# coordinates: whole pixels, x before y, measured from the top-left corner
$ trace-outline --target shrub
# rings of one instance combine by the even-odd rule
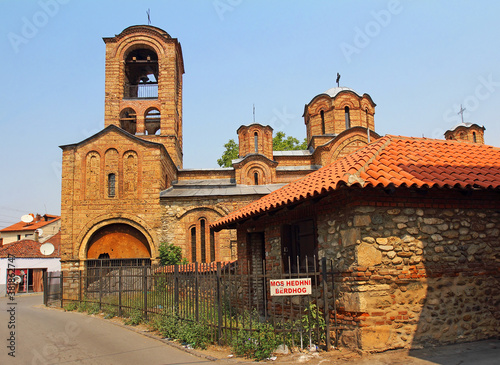
[[[274,331],[274,327],[269,323],[255,323],[254,327],[252,331],[243,330],[239,330],[238,333],[233,342],[232,347],[236,355],[250,357],[259,360],[267,359],[277,347],[279,344]]]
[[[143,314],[142,310],[135,308],[129,311],[128,316],[129,317],[125,320],[125,324],[134,326],[139,324],[142,323],[143,319]]]
[[[182,251],[180,247],[174,245],[163,242],[164,243],[160,243],[159,249],[160,265],[174,265],[183,263],[182,255]]]
[[[118,309],[116,306],[107,304],[109,305],[104,305],[103,310],[105,319],[109,319],[117,316],[118,314]]]
[[[178,330],[179,324],[179,319],[174,315],[163,312],[154,316],[150,322],[150,324],[155,330],[159,331],[162,336],[166,338],[176,338]]]
[[[78,306],[78,304],[74,302],[71,302],[64,305],[63,309],[66,311],[73,311],[77,310]]]

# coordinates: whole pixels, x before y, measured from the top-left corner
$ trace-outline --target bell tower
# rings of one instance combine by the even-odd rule
[[[116,36],[103,38],[106,45],[105,104],[105,126],[116,125],[131,134],[142,139],[163,144],[177,167],[182,168],[183,155],[182,148],[182,77],[184,73],[184,69],[181,45],[177,40],[161,29],[153,26],[138,25],[129,27]]]

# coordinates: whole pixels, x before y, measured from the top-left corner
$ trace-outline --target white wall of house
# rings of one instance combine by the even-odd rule
[[[6,296],[7,272],[8,268],[17,269],[47,269],[47,272],[60,271],[61,267],[60,258],[15,258],[11,263],[8,258],[0,258],[0,296]],[[9,262],[11,264],[9,267]]]

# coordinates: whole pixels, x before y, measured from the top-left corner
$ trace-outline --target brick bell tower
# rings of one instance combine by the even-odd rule
[[[166,32],[154,26],[138,25],[126,28],[117,36],[103,38],[106,45],[105,102],[105,126],[116,125],[131,134],[142,139],[163,144],[177,167],[182,168],[183,161],[182,142],[182,77],[184,73],[183,57],[180,43]]]

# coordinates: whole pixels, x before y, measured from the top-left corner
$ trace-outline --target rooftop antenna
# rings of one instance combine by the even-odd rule
[[[466,109],[465,107],[464,109],[461,103],[460,107],[460,111],[456,114],[461,114],[461,119],[463,125],[464,121],[463,114]]]
[[[255,104],[253,104],[253,123],[255,123]]]
[[[148,8],[148,10],[146,12],[148,20],[148,25],[151,25],[150,12],[150,8]]]
[[[339,87],[339,83],[341,76],[337,71],[337,73],[336,82],[338,87]]]

